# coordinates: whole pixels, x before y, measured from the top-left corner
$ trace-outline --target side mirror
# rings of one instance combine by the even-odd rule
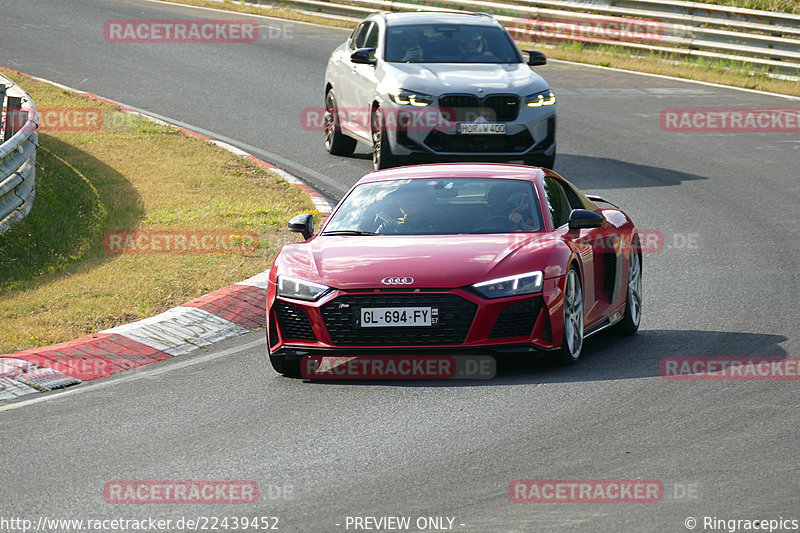
[[[375,56],[376,48],[361,48],[356,50],[351,54],[350,59],[352,63],[359,64],[364,64],[373,65],[377,64],[377,59],[376,61]]]
[[[314,232],[314,228],[313,215],[305,213],[297,215],[290,220],[288,224],[288,229],[292,232],[296,232],[301,233],[306,240],[312,236]]]
[[[538,66],[545,65],[547,61],[545,54],[542,52],[534,50],[525,50],[525,52],[529,54],[529,56],[527,64],[530,66]]]
[[[568,222],[570,229],[581,229],[602,227],[605,220],[601,214],[585,209],[573,209],[570,214]]]

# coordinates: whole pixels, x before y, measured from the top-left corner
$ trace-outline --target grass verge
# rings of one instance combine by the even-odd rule
[[[307,196],[282,178],[215,145],[82,96],[0,69],[29,92],[44,118],[48,112],[67,118],[71,109],[86,109],[101,116],[102,127],[95,131],[61,131],[61,121],[56,127],[41,126],[36,168],[37,197],[29,217],[0,236],[0,354],[63,341],[153,315],[218,288],[234,283],[267,269],[281,245],[298,239],[284,229],[287,219],[300,212],[316,212]],[[108,231],[135,231],[160,232],[188,231],[255,232],[259,245],[245,248],[243,253],[227,253],[221,248],[213,248],[213,253],[108,254],[103,240]]]
[[[554,45],[517,41],[521,48],[544,49],[550,58],[687,79],[796,96],[800,96],[800,82],[770,78],[758,65],[703,58],[688,58],[680,54],[654,53],[639,54],[623,47],[610,45],[588,46],[581,42],[561,43]],[[334,19],[284,7],[237,2],[232,0],[162,0],[173,3],[218,9],[248,14],[260,15],[345,28],[354,28],[357,22]],[[800,2],[793,0],[716,0],[710,3],[777,11],[800,12]]]

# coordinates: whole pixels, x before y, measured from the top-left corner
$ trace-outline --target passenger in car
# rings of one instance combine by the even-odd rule
[[[509,229],[536,230],[537,226],[531,218],[526,218],[525,214],[530,214],[530,199],[527,198],[527,194],[522,187],[504,183],[493,186],[487,194],[487,202],[490,208],[489,213],[485,222],[493,219],[498,221],[502,218],[508,219]]]

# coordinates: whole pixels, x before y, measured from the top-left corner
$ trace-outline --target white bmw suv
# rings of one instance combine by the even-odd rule
[[[506,30],[490,15],[465,13],[413,12],[372,14],[359,24],[347,40],[331,53],[325,76],[325,145],[330,154],[346,156],[353,153],[359,140],[371,147],[375,170],[416,161],[476,160],[483,161],[522,161],[526,164],[553,168],[556,151],[556,99],[547,82],[530,67],[547,63],[543,53],[530,50],[527,62]]]

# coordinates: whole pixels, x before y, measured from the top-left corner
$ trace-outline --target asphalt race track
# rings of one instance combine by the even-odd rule
[[[665,357],[700,356],[796,357],[800,355],[799,192],[800,133],[682,133],[662,131],[658,115],[665,108],[730,107],[753,108],[800,107],[798,100],[561,63],[538,68],[559,96],[558,171],[588,193],[599,194],[623,207],[641,229],[663,233],[663,250],[644,255],[645,313],[639,334],[632,338],[596,337],[588,340],[579,366],[559,369],[539,363],[511,365],[490,381],[315,383],[278,377],[265,358],[264,332],[255,332],[182,357],[54,394],[23,398],[14,408],[0,411],[0,451],[5,470],[0,485],[0,518],[55,519],[278,517],[279,531],[326,532],[356,530],[347,517],[449,517],[454,531],[687,531],[686,518],[697,519],[696,531],[710,531],[704,519],[800,519],[800,415],[797,380],[667,380],[660,376],[659,363]],[[335,199],[371,168],[365,147],[350,159],[327,155],[320,132],[301,128],[301,111],[323,105],[323,74],[328,53],[347,36],[342,30],[260,19],[262,37],[253,44],[110,44],[103,39],[103,24],[110,19],[242,18],[224,14],[138,0],[0,0],[0,47],[3,65],[159,114],[224,139],[309,180]],[[111,480],[255,480],[261,489],[257,503],[241,505],[116,505],[105,502],[102,489]],[[509,483],[515,480],[661,480],[665,491],[659,503],[511,503]]]

